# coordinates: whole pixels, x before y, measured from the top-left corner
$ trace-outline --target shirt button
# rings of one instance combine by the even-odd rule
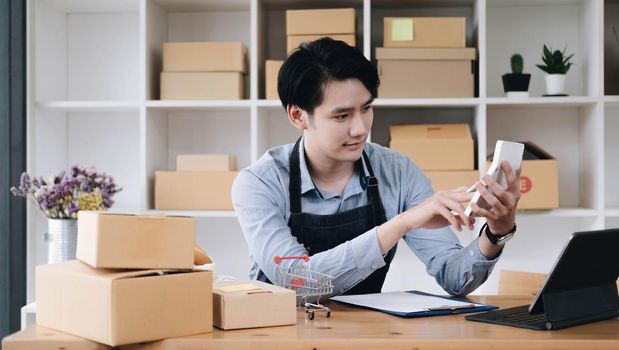
[[[474,254],[473,250],[471,250],[470,249],[469,254],[471,257],[475,255]]]
[[[371,268],[373,270],[377,269],[377,265],[372,265]]]

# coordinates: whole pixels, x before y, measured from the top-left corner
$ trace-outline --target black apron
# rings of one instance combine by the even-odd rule
[[[310,256],[333,248],[347,241],[351,240],[373,228],[382,224],[387,221],[378,188],[378,182],[375,177],[367,154],[363,150],[363,156],[369,175],[369,180],[367,191],[369,204],[340,213],[325,215],[302,213],[301,208],[301,183],[299,153],[299,147],[301,138],[294,145],[290,158],[290,181],[289,186],[291,209],[291,214],[288,222],[292,235],[296,237],[298,242],[303,244]],[[364,294],[380,292],[390,265],[396,251],[397,244],[388,253],[384,258],[386,265],[375,271],[365,279],[343,294]],[[259,271],[258,279],[270,283],[262,271]],[[361,175],[363,166],[360,158],[355,165],[359,167]]]

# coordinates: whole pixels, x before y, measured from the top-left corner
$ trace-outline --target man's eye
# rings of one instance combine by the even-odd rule
[[[372,105],[368,105],[364,107],[363,106],[363,111],[367,111],[371,109],[372,109]]]
[[[338,120],[342,120],[346,119],[348,115],[346,114],[341,114],[343,115],[338,115],[334,117],[334,118]]]

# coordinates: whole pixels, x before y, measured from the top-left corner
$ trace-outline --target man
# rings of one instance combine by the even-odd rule
[[[487,187],[475,185],[492,208],[487,210],[473,205],[474,215],[488,218],[478,238],[464,249],[448,224],[461,231],[463,225],[472,229],[473,219],[463,215],[463,204],[473,197],[462,188],[434,193],[429,180],[409,158],[379,145],[366,142],[373,120],[372,102],[377,93],[378,77],[376,68],[355,49],[342,42],[324,38],[302,46],[285,61],[278,75],[278,92],[290,122],[304,134],[296,143],[274,148],[268,151],[254,164],[240,172],[233,185],[232,194],[234,206],[247,242],[252,264],[250,278],[277,283],[279,278],[273,257],[310,255],[311,269],[334,277],[334,294],[359,294],[380,292],[399,240],[403,238],[412,251],[425,263],[427,270],[448,293],[456,295],[468,294],[485,281],[497,260],[502,248],[494,238],[513,233],[515,229],[515,210],[520,194],[517,178],[506,162],[501,167],[507,174],[508,186],[506,190],[487,176],[483,179]],[[285,267],[300,261],[283,261]]]

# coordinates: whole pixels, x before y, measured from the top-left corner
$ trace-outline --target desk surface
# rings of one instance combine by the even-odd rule
[[[307,320],[303,312],[299,311],[297,324],[292,326],[262,328],[228,331],[216,330],[212,333],[120,347],[124,349],[148,349],[157,350],[180,349],[186,350],[197,349],[375,349],[528,349],[619,349],[619,318],[555,331],[537,331],[463,320],[465,315],[438,316],[408,319],[368,310],[348,307],[341,304],[333,303],[329,305],[333,311],[330,319],[318,313],[314,320]],[[40,327],[35,326],[4,338],[3,345],[4,350],[41,349],[59,349],[72,350],[95,349],[110,349],[107,346]],[[480,296],[470,296],[473,301],[507,307],[522,305],[530,301],[530,297]]]

